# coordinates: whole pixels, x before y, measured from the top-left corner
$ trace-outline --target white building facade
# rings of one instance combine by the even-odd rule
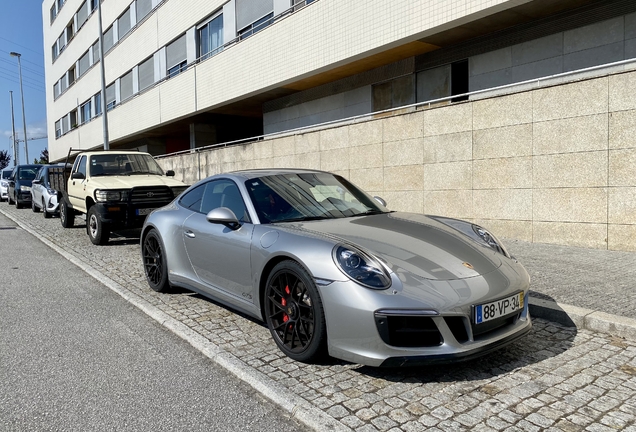
[[[631,104],[636,87],[636,3],[632,0],[155,0],[106,0],[102,1],[105,78],[111,148],[138,148],[159,155],[195,152],[185,159],[163,160],[188,182],[224,170],[271,166],[299,166],[337,171],[370,191],[386,196],[392,209],[444,214],[478,221],[509,238],[636,251],[636,201],[628,197],[636,195],[636,145],[626,138],[636,132],[636,104]],[[63,160],[70,148],[90,149],[103,147],[96,0],[45,0],[43,4],[48,126],[50,160]],[[198,148],[237,142],[236,148],[201,154]],[[259,136],[257,143],[245,139]]]

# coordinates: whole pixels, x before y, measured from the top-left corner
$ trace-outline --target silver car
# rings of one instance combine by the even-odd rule
[[[5,169],[0,171],[0,201],[3,201],[8,200],[8,179],[11,175],[13,169]]]
[[[44,165],[38,172],[35,178],[32,182],[31,189],[31,207],[33,212],[43,212],[44,218],[50,218],[59,211],[58,192],[51,187],[49,176],[49,168],[53,165]],[[64,164],[60,164],[60,166],[64,166]]]
[[[327,353],[336,358],[372,366],[399,366],[465,360],[496,350],[528,333],[531,327],[528,305],[529,274],[491,233],[476,224],[449,218],[388,211],[380,198],[372,198],[344,178],[325,172],[305,170],[251,170],[213,176],[196,183],[169,205],[153,212],[144,223],[140,243],[145,274],[152,290],[165,291],[172,285],[193,290],[266,322],[277,345],[289,358],[311,363]]]

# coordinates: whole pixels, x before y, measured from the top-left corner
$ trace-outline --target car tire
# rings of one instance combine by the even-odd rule
[[[107,244],[109,239],[110,233],[110,227],[108,223],[104,223],[101,219],[100,215],[97,211],[95,206],[92,206],[89,210],[87,214],[86,221],[86,225],[87,233],[92,243],[96,245],[102,245]]]
[[[60,206],[60,217],[61,225],[65,228],[72,228],[74,225],[74,213],[72,209],[68,205],[65,199],[62,199]]]
[[[267,280],[264,293],[264,308],[266,322],[274,340],[283,353],[294,360],[302,362],[315,362],[326,356],[327,350],[327,339],[326,322],[322,302],[317,288],[313,279],[301,265],[291,259],[279,263],[273,268]]]
[[[31,205],[32,212],[36,213],[40,212],[40,208],[36,205],[35,201],[32,196]]]
[[[143,239],[142,244],[142,260],[147,281],[151,289],[157,292],[165,292],[169,290],[170,286],[168,279],[167,259],[165,255],[165,249],[160,235],[155,229],[151,229]]]
[[[42,210],[44,218],[47,219],[52,217],[52,214],[47,211],[46,209],[46,205],[44,199],[42,201]]]
[[[20,209],[22,208],[22,204],[18,201],[17,196],[14,202],[15,203],[15,207],[16,209]]]

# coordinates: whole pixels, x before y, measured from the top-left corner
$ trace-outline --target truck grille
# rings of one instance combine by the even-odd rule
[[[168,203],[174,198],[172,190],[166,186],[157,186],[153,187],[136,187],[131,190],[130,200],[132,204],[151,204]]]

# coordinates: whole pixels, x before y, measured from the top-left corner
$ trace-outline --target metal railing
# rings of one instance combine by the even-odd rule
[[[212,149],[251,143],[269,139],[280,138],[309,132],[309,131],[325,129],[337,125],[344,126],[374,119],[379,117],[386,116],[399,111],[414,110],[425,107],[430,108],[445,103],[451,103],[452,99],[468,97],[468,101],[473,100],[475,96],[498,96],[511,93],[507,90],[524,91],[554,85],[557,81],[573,77],[577,75],[586,75],[578,79],[596,78],[609,75],[622,66],[632,66],[632,68],[623,70],[636,69],[636,58],[591,67],[509,84],[430,100],[388,109],[330,121],[247,138],[209,145],[156,156],[154,158],[163,158],[198,152]],[[591,76],[587,75],[602,70],[603,73]],[[577,79],[566,80],[566,82],[572,82]],[[464,100],[456,103],[467,102]]]

